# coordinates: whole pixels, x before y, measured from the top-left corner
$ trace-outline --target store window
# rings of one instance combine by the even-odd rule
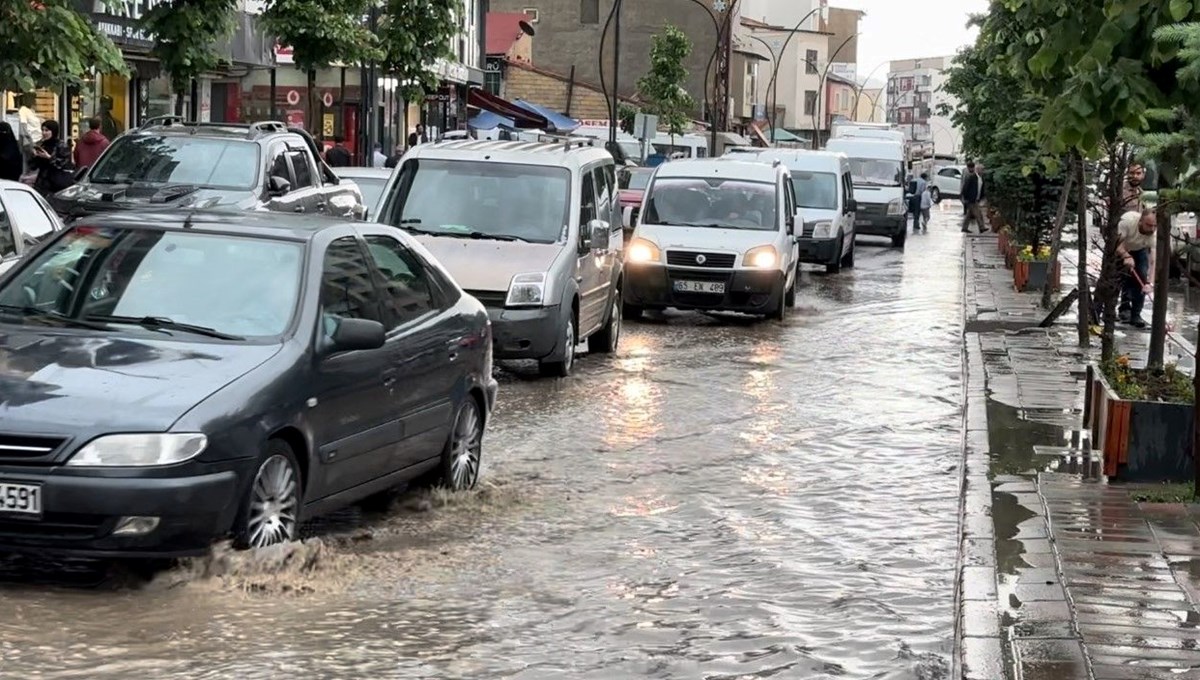
[[[146,112],[147,118],[168,115],[172,115],[176,113],[174,92],[172,92],[169,77],[161,76],[148,81],[148,92]],[[183,115],[188,116],[190,103],[190,93],[186,93],[183,97],[182,109]]]

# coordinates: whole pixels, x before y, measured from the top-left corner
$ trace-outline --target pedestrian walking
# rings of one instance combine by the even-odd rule
[[[105,149],[109,146],[110,141],[101,130],[103,123],[102,119],[97,116],[89,119],[87,123],[89,130],[79,139],[74,152],[74,160],[76,168],[92,167]]]
[[[372,159],[372,167],[377,168],[384,168],[387,162],[388,157],[382,153],[382,148],[380,144],[376,144],[373,146]]]
[[[44,196],[48,197],[73,184],[71,153],[69,146],[61,137],[59,123],[54,120],[45,120],[41,127],[42,139],[34,148],[31,166],[38,172],[33,187]]]
[[[982,165],[970,160],[967,165],[967,174],[963,181],[961,192],[961,196],[964,207],[964,217],[961,231],[969,234],[971,221],[975,221],[979,226],[980,234],[989,230],[982,208],[982,202],[986,197],[982,172]]]
[[[922,174],[926,180],[926,184],[921,196],[922,231],[927,233],[927,227],[931,217],[931,209],[933,204],[931,188],[928,183],[928,178],[927,174]]]
[[[1126,212],[1121,218],[1118,228],[1119,241],[1117,247],[1117,255],[1121,258],[1124,268],[1122,275],[1122,301],[1118,311],[1119,320],[1136,328],[1143,328],[1147,325],[1141,317],[1146,295],[1151,292],[1150,272],[1154,271],[1157,221],[1156,212],[1150,208]]]
[[[10,123],[0,121],[0,179],[12,181],[19,181],[24,170],[24,156],[20,144]]]
[[[331,167],[350,167],[353,163],[352,153],[344,146],[345,138],[339,135],[334,138],[334,146],[328,149],[325,154],[326,163]]]
[[[927,175],[925,174],[918,176],[910,174],[908,188],[908,212],[912,216],[913,232],[916,233],[921,230],[922,210],[922,197],[927,187]]]

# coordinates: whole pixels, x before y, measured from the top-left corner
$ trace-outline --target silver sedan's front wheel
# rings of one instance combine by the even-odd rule
[[[244,548],[261,548],[294,540],[296,536],[301,498],[301,487],[298,467],[294,454],[286,444],[272,439],[258,467],[243,504],[236,538],[238,546]]]

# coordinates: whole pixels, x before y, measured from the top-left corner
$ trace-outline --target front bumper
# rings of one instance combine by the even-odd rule
[[[895,236],[905,232],[907,215],[885,215],[873,214],[857,214],[855,221],[855,232],[860,235],[881,236]]]
[[[487,311],[492,325],[494,358],[498,360],[543,359],[556,351],[560,336],[560,307],[556,305],[544,307],[524,309],[513,309],[488,306]]]
[[[252,474],[254,458],[213,464],[191,463],[177,467],[179,471],[158,469],[131,471],[78,471],[60,467],[0,466],[0,481],[40,485],[43,514],[39,519],[16,515],[0,515],[0,551],[50,553],[104,557],[172,557],[201,554],[208,549],[213,540],[228,534],[237,514],[242,482]],[[159,517],[158,527],[143,535],[113,535],[121,517]]]
[[[777,270],[736,270],[690,269],[668,267],[658,264],[626,264],[625,272],[624,303],[645,308],[668,308],[741,312],[751,314],[770,314],[786,283],[786,274]],[[675,290],[675,281],[723,282],[726,286],[723,294],[680,292]]]
[[[836,263],[838,258],[838,239],[816,239],[803,237],[798,239],[799,253],[799,260],[806,263],[827,264]]]

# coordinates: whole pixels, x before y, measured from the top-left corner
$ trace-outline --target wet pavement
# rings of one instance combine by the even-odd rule
[[[321,540],[261,559],[218,551],[214,558],[161,571],[148,583],[117,568],[98,572],[56,564],[8,564],[0,623],[0,655],[4,677],[174,677],[619,678],[866,678],[935,680],[950,677],[954,645],[962,438],[962,241],[954,211],[943,205],[926,235],[911,236],[904,252],[862,241],[855,268],[836,275],[806,273],[795,313],[783,324],[676,312],[629,324],[617,357],[584,357],[572,379],[535,381],[522,371],[503,373],[499,409],[486,439],[484,488],[472,494],[407,494],[389,514],[344,513],[314,530]]]

